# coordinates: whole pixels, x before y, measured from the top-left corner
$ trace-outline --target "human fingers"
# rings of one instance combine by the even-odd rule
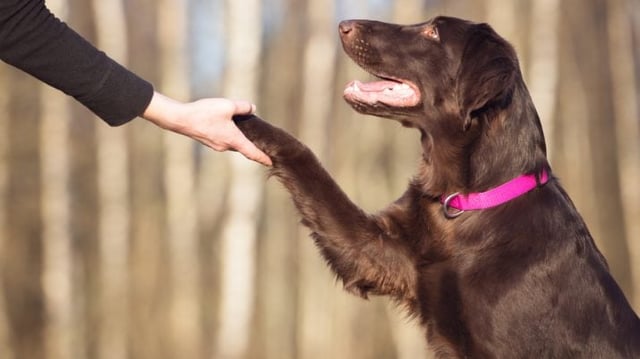
[[[246,115],[255,113],[256,107],[254,103],[244,100],[233,100],[234,106],[235,106],[234,113],[236,115]]]

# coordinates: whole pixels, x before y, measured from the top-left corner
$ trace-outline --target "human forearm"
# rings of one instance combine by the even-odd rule
[[[141,114],[148,104],[153,93],[153,86],[121,66],[97,49],[53,15],[46,7],[43,0],[0,0],[0,59],[24,71],[75,98],[112,126],[121,125]]]

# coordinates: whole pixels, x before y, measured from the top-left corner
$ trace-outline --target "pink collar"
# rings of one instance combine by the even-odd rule
[[[548,182],[548,175],[547,170],[542,170],[539,177],[539,183],[536,174],[522,175],[507,182],[499,186],[484,192],[472,193],[464,195],[457,192],[447,196],[443,195],[441,199],[444,215],[449,219],[455,218],[468,210],[477,210],[486,209],[498,206],[518,197],[530,191],[540,185],[541,186]],[[458,210],[452,212],[451,209]]]

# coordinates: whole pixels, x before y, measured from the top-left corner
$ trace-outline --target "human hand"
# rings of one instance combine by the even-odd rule
[[[222,98],[208,98],[189,103],[181,103],[156,92],[142,117],[161,127],[192,138],[217,151],[236,150],[249,159],[268,166],[272,165],[271,159],[245,137],[232,120],[232,115],[243,115],[252,114],[255,110],[255,105],[247,101],[241,100],[233,100]]]

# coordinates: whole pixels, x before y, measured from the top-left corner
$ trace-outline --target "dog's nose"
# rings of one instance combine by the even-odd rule
[[[354,21],[350,20],[344,20],[346,21],[341,21],[339,25],[339,30],[342,35],[346,35],[350,33],[354,28]]]

